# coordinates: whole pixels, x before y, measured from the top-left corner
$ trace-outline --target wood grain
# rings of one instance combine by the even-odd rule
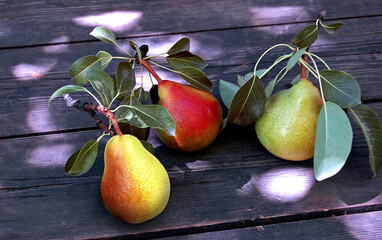
[[[271,3],[260,3],[246,0],[234,1],[225,0],[221,1],[166,1],[162,0],[152,1],[115,1],[111,4],[107,1],[89,1],[85,4],[77,1],[26,1],[18,2],[2,0],[0,4],[1,13],[0,20],[0,48],[4,48],[18,46],[48,44],[56,42],[62,42],[85,41],[93,39],[88,33],[96,26],[103,24],[117,32],[119,37],[147,36],[198,31],[207,31],[216,29],[239,28],[255,26],[283,24],[295,22],[314,21],[320,11],[327,10],[327,19],[382,15],[382,6],[373,0],[361,1],[349,1],[345,2],[328,0],[316,2],[296,1],[278,0]]]
[[[303,221],[284,223],[273,225],[260,226],[215,232],[206,233],[164,238],[165,240],[186,239],[184,240],[220,239],[235,239],[248,240],[257,238],[268,239],[307,239],[311,240],[316,239],[375,239],[382,234],[380,226],[382,225],[382,212],[369,212],[371,213],[356,214]]]

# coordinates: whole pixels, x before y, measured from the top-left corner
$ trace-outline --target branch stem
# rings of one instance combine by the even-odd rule
[[[154,70],[146,61],[147,60],[142,59],[140,63],[142,65],[152,74],[157,81],[159,85],[163,80],[157,75],[157,74]]]

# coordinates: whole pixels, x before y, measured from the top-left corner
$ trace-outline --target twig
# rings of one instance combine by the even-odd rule
[[[97,106],[92,104],[93,103],[81,102],[83,101],[77,99],[73,99],[70,94],[64,94],[63,97],[66,103],[67,107],[71,108],[73,107],[79,110],[87,113],[92,117],[93,117],[95,121],[97,126],[104,131],[104,132],[113,136],[113,132],[102,120],[97,114],[95,111]]]

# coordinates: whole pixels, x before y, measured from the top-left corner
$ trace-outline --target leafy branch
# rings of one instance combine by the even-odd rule
[[[376,114],[368,107],[362,104],[360,88],[356,80],[348,73],[338,70],[332,70],[324,60],[315,54],[308,52],[309,47],[317,40],[321,26],[328,34],[337,35],[339,30],[344,24],[340,23],[323,24],[325,12],[323,10],[314,24],[306,26],[295,35],[292,40],[293,47],[287,44],[278,44],[271,47],[264,52],[257,61],[253,71],[242,76],[238,76],[238,86],[220,79],[219,91],[224,104],[228,109],[228,116],[223,123],[228,124],[232,123],[242,126],[251,125],[262,114],[266,100],[271,97],[274,88],[287,74],[292,68],[299,64],[302,72],[291,81],[293,85],[302,78],[306,78],[310,72],[318,81],[321,96],[323,103],[319,116],[316,129],[314,160],[314,170],[316,179],[321,180],[328,178],[339,172],[345,163],[350,152],[353,134],[349,120],[344,110],[360,125],[366,139],[369,149],[369,162],[375,177],[382,164],[382,128],[381,123]],[[287,47],[292,51],[277,58],[272,65],[265,69],[258,70],[259,65],[264,56],[272,50],[280,47]],[[279,72],[274,79],[271,79],[264,90],[262,82],[270,71],[277,65],[281,63],[288,58],[287,64]],[[327,69],[320,71],[315,60],[320,61]],[[308,58],[313,65],[309,63]]]
[[[98,51],[96,55],[84,56],[75,61],[69,69],[69,74],[74,84],[64,86],[55,91],[48,102],[62,95],[69,106],[75,108],[88,114],[95,119],[97,126],[102,129],[103,133],[99,139],[90,141],[77,151],[68,159],[65,172],[71,175],[80,175],[89,170],[97,155],[99,140],[105,135],[113,136],[112,125],[118,135],[129,133],[139,137],[143,136],[142,143],[150,152],[154,148],[147,141],[148,128],[158,128],[173,136],[175,132],[175,123],[169,112],[161,106],[147,103],[147,94],[143,88],[143,68],[148,69],[151,82],[154,86],[151,76],[160,84],[162,80],[149,63],[168,71],[175,72],[193,86],[208,91],[212,90],[212,82],[202,71],[207,65],[202,58],[190,52],[190,42],[189,38],[183,38],[178,41],[165,53],[148,57],[149,45],[143,45],[139,47],[135,42],[129,41],[129,46],[135,52],[131,53],[118,44],[113,32],[104,27],[96,27],[89,34],[108,44],[114,45],[121,49],[127,56],[115,56],[105,51]],[[88,94],[96,101],[97,105],[72,99],[70,94],[74,92],[84,92]],[[110,76],[105,70],[113,60],[119,60],[114,77]],[[164,57],[170,67],[166,67],[154,62],[153,58]],[[140,84],[136,80],[135,67],[140,68]],[[105,124],[97,114],[97,112],[108,118],[109,124]],[[88,83],[98,96],[83,86]],[[127,131],[118,126],[128,124]]]

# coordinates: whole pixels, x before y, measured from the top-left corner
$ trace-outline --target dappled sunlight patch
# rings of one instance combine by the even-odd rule
[[[52,45],[47,46],[43,47],[43,51],[46,53],[62,53],[67,51],[69,47],[69,45],[67,44],[63,44],[64,43],[69,41],[69,37],[67,36],[62,36],[57,38],[56,38],[49,42],[50,43],[54,44],[55,43],[62,43],[62,44]]]
[[[236,189],[236,194],[240,196],[250,196],[256,189],[256,183],[258,180],[258,179],[257,175],[253,174],[251,174],[251,179],[246,183],[239,189]]]
[[[2,26],[1,28],[0,26],[0,37],[5,37],[9,35],[10,35],[11,32],[10,29]]]
[[[258,181],[256,181],[256,185],[262,196],[273,202],[295,202],[301,199],[307,195],[315,180],[311,169],[297,168],[284,168],[270,171],[266,173],[259,177]]]
[[[355,239],[377,239],[375,233],[376,229],[380,229],[381,227],[381,221],[377,220],[380,219],[380,213],[378,212],[374,212],[372,213],[355,214],[348,217],[340,217],[339,220],[348,228],[348,232],[349,236],[351,236]]]
[[[57,62],[57,60],[53,59],[44,59],[38,64],[21,63],[13,67],[12,68],[12,73],[16,80],[24,81],[33,80],[37,80],[40,78],[44,77],[49,71],[53,69]]]
[[[89,15],[75,18],[72,20],[77,24],[83,26],[91,27],[102,26],[107,28],[115,32],[122,32],[133,28],[138,22],[142,16],[142,12],[136,11],[112,11],[114,12],[109,12],[98,14]]]
[[[75,150],[72,144],[49,144],[48,145],[36,147],[27,157],[27,163],[36,166],[46,167],[60,165],[60,166],[64,166],[68,158]]]
[[[47,103],[45,104],[40,103],[42,102],[37,101],[33,103],[31,103],[30,109],[27,115],[27,125],[32,131],[33,132],[44,132],[48,130],[55,129],[54,121],[52,121],[50,112],[48,109]]]
[[[257,25],[269,24],[269,19],[274,19],[274,23],[278,23],[288,21],[294,21],[302,19],[307,19],[309,16],[307,12],[303,6],[279,6],[277,7],[251,7],[250,10],[253,14],[252,19],[252,24]],[[262,27],[258,28],[258,30],[274,35],[290,34],[290,25],[279,25],[277,26],[272,26]]]
[[[197,161],[186,163],[186,165],[189,169],[194,170],[201,170],[206,169],[210,167],[210,165],[209,161],[205,161],[197,160]]]

